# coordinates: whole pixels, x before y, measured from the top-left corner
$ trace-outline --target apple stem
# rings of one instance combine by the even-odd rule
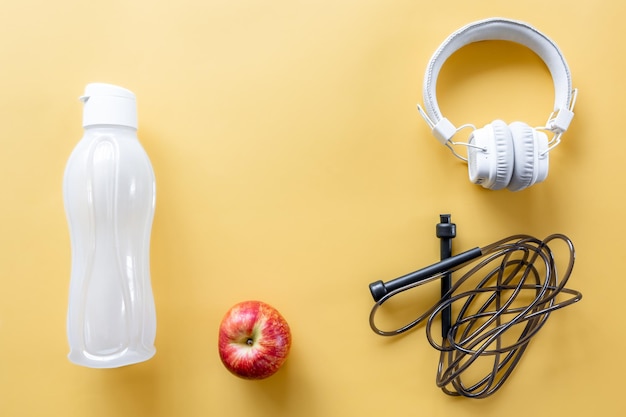
[[[246,341],[246,344],[250,346],[254,345],[252,344],[254,343],[252,338],[248,338]]]

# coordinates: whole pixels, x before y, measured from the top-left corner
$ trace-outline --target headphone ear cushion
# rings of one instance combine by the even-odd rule
[[[515,149],[513,174],[508,189],[512,191],[519,191],[528,187],[534,183],[535,177],[535,164],[538,152],[535,138],[534,129],[522,122],[512,122],[509,126],[513,139],[514,149]]]
[[[533,183],[538,183],[543,181],[547,178],[549,167],[549,142],[547,134],[545,132],[537,131],[535,129],[535,136],[538,150],[537,154],[537,158],[535,166],[535,174],[536,178]]]
[[[514,122],[509,126],[512,136],[515,150],[513,174],[508,189],[512,191],[520,191],[538,182],[542,181],[546,178],[548,170],[548,155],[546,151],[548,147],[547,135],[530,127],[526,124],[521,122]]]
[[[492,190],[498,190],[506,187],[509,183],[513,174],[514,156],[513,139],[508,126],[502,120],[496,120],[483,128],[475,130],[470,137],[469,142],[468,162],[469,176],[471,182]]]

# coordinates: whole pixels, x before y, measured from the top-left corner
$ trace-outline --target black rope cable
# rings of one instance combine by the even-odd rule
[[[514,235],[481,248],[479,260],[470,260],[389,292],[380,298],[372,308],[369,320],[372,330],[382,336],[393,336],[403,333],[426,321],[426,335],[430,344],[440,352],[436,383],[446,394],[474,398],[485,398],[500,389],[518,364],[530,341],[545,324],[551,312],[577,302],[583,297],[580,292],[565,287],[573,269],[575,258],[574,246],[569,238],[561,234],[554,234],[542,240],[526,235]],[[382,330],[375,324],[375,316],[379,308],[392,297],[402,292],[442,278],[446,274],[470,267],[473,262],[478,262],[466,271],[441,299],[410,323],[393,330]],[[445,338],[439,343],[435,338],[433,325],[444,309],[453,307],[457,310]],[[557,242],[565,243],[569,258],[560,277],[553,250],[549,245]],[[475,378],[477,363],[483,367],[486,360],[490,365],[487,375]],[[466,289],[470,280],[479,281],[470,289]]]

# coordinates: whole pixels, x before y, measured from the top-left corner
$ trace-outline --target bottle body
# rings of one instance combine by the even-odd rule
[[[65,171],[63,188],[65,208],[70,232],[72,255],[67,331],[70,348],[69,359],[74,363],[89,367],[104,368],[117,367],[147,360],[155,354],[156,316],[150,277],[149,258],[150,237],[155,205],[155,178],[150,160],[139,142],[134,128],[122,126],[90,126],[70,156]]]

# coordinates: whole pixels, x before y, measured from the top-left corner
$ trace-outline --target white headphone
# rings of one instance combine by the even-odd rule
[[[454,155],[468,163],[469,177],[471,182],[493,190],[507,188],[512,191],[518,191],[545,180],[548,173],[549,151],[559,144],[561,136],[567,129],[574,116],[573,109],[576,97],[576,90],[572,89],[570,72],[564,57],[555,43],[546,36],[526,23],[500,18],[492,18],[472,23],[456,31],[443,42],[433,55],[428,65],[424,79],[423,94],[425,111],[418,105],[420,113],[429,125],[437,140],[451,149]],[[554,83],[555,97],[554,107],[545,127],[533,128],[523,122],[514,122],[509,125],[499,119],[477,130],[471,123],[457,128],[441,114],[435,94],[437,78],[444,63],[454,52],[471,43],[487,40],[503,40],[518,43],[532,50],[544,61],[550,72]],[[466,127],[474,127],[467,143],[458,143],[451,140],[456,133]],[[460,156],[450,145],[467,145],[467,158]],[[555,134],[550,141],[544,130]]]

